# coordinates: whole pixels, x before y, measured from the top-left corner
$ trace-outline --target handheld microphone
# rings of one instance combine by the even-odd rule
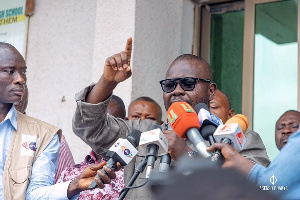
[[[123,166],[127,165],[137,153],[136,147],[138,146],[138,142],[140,138],[141,134],[141,131],[135,130],[133,130],[127,137],[126,139],[119,138],[110,148],[106,155],[106,156],[110,158],[107,162],[106,166],[114,170],[116,170],[117,166],[117,162],[118,162]],[[89,189],[94,189],[97,185],[98,184],[94,181],[93,180],[89,187]],[[104,184],[104,182],[101,177],[97,174],[97,176]],[[103,169],[101,169],[102,172],[108,175],[106,171]]]
[[[164,134],[162,133],[161,128],[158,124],[154,124],[151,128],[152,130],[145,132],[142,133],[140,138],[139,149],[142,151],[140,152],[146,154],[147,159],[146,178],[149,178],[151,173],[154,166],[154,164],[158,156],[166,154],[168,151],[168,141]]]
[[[213,135],[217,128],[219,126],[223,124],[221,119],[209,112],[209,109],[207,105],[203,103],[200,103],[195,106],[195,110],[198,114],[198,117],[200,125],[200,133],[204,139],[209,141],[211,146],[212,145],[216,142],[215,141]],[[220,150],[216,150],[213,155],[212,159],[213,161],[217,161],[221,158],[221,154]]]
[[[200,103],[196,105],[195,108],[196,113],[198,113],[198,117],[200,125],[200,132],[202,136],[204,139],[209,141],[211,145],[215,142],[214,141],[213,135],[217,128],[219,126],[223,124],[221,119],[209,112],[209,109],[207,105],[203,103]]]
[[[241,114],[236,114],[238,115],[235,115],[229,119],[227,120],[225,124],[227,124],[238,123],[243,133],[245,133],[247,131],[248,127],[248,120],[246,116]]]
[[[168,121],[174,131],[179,137],[184,138],[188,138],[195,147],[200,155],[206,158],[206,157],[210,157],[212,155],[211,153],[206,151],[207,146],[204,139],[203,138],[198,131],[200,127],[200,124],[197,115],[195,111],[188,103],[184,102],[174,102],[169,108],[167,114]]]
[[[246,139],[243,133],[244,131],[245,133],[248,127],[248,121],[246,117],[244,115],[238,114],[229,119],[225,124],[218,127],[214,134],[214,137],[217,142],[221,143],[225,143],[229,144],[234,147],[237,151],[239,151],[243,150],[243,148],[246,142]],[[243,130],[240,128],[243,127]]]
[[[161,156],[161,158],[159,168],[159,172],[167,172],[170,166],[171,161],[171,157],[169,153],[166,154]]]

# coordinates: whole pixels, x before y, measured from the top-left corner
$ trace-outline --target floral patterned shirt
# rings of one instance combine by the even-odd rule
[[[124,184],[124,170],[121,168],[120,170],[115,172],[116,175],[116,179],[111,180],[111,184],[106,184],[104,188],[102,189],[96,188],[92,190],[86,190],[81,192],[78,199],[81,200],[117,200],[119,196],[119,192],[125,187]],[[79,164],[75,164],[74,166],[66,168],[61,174],[57,182],[59,183],[69,181],[69,180],[73,180],[80,175],[83,170],[91,164],[96,163],[97,163],[94,151],[91,151],[91,153],[85,157],[85,160]],[[105,160],[103,158],[101,162]]]

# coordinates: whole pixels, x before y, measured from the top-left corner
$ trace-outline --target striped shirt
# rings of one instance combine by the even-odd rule
[[[55,183],[56,183],[62,172],[65,168],[70,167],[74,165],[75,165],[75,163],[71,152],[66,140],[64,136],[62,134],[61,140],[61,144],[59,154],[59,159],[57,168],[55,178]]]

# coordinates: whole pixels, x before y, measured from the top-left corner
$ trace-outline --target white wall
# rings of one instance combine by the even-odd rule
[[[76,162],[82,161],[89,148],[78,138],[73,133],[71,127],[71,121],[76,105],[74,99],[74,94],[90,83],[98,80],[103,71],[103,67],[106,57],[124,50],[127,37],[132,36],[134,48],[132,59],[133,77],[118,85],[114,93],[118,95],[124,100],[126,107],[129,105],[130,101],[137,97],[146,95],[157,100],[164,110],[162,98],[162,91],[159,84],[159,80],[164,79],[165,73],[171,62],[182,53],[191,53],[192,37],[191,32],[186,30],[192,28],[191,16],[193,16],[193,7],[190,0],[96,0],[85,1],[81,0],[45,0],[36,2],[35,13],[30,19],[28,38],[28,53],[27,57],[28,73],[28,84],[30,92],[28,114],[60,127],[66,137]],[[61,102],[64,95],[65,101]]]
[[[28,38],[27,60],[28,72],[29,102],[27,114],[50,123],[61,128],[70,146],[76,161],[83,160],[84,154],[88,152],[88,146],[83,143],[78,137],[73,134],[71,126],[71,121],[76,105],[74,99],[75,93],[91,82],[93,52],[97,3],[96,1],[91,1],[87,4],[85,0],[45,0],[36,2],[34,14],[30,19]],[[66,101],[61,102],[64,96]]]

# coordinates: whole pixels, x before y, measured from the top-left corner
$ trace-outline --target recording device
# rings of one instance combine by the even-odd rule
[[[107,162],[106,166],[113,170],[116,170],[117,166],[117,162],[118,162],[123,166],[127,165],[133,158],[137,153],[136,147],[139,145],[140,135],[141,137],[141,131],[135,130],[133,130],[127,137],[126,139],[119,138],[110,148],[106,155],[106,156],[110,158]],[[90,184],[89,189],[94,189],[97,185],[98,184],[94,181]],[[104,184],[104,182],[101,177],[97,174],[97,176]],[[107,174],[107,172],[103,169],[100,170],[104,173]]]
[[[243,148],[246,142],[246,139],[243,133],[244,132],[246,132],[248,126],[248,122],[247,118],[243,115],[239,114],[234,116],[228,120],[225,124],[218,127],[214,134],[214,137],[217,143],[225,143],[229,144],[234,147],[237,151],[239,151],[243,150]],[[240,128],[243,127],[243,130]]]
[[[209,157],[212,155],[211,153],[206,151],[207,146],[205,142],[205,141],[201,135],[198,130],[200,129],[200,124],[198,118],[198,117],[195,111],[188,103],[184,102],[174,102],[169,108],[167,114],[168,121],[170,125],[174,131],[179,137],[184,138],[188,138],[195,147],[196,148],[198,153],[204,158]]]
[[[141,153],[147,156],[146,178],[149,178],[155,162],[157,158],[157,156],[165,155],[168,151],[168,141],[167,139],[161,130],[161,128],[158,124],[154,124],[151,128],[152,130],[145,132],[142,133],[140,138],[139,149]]]

